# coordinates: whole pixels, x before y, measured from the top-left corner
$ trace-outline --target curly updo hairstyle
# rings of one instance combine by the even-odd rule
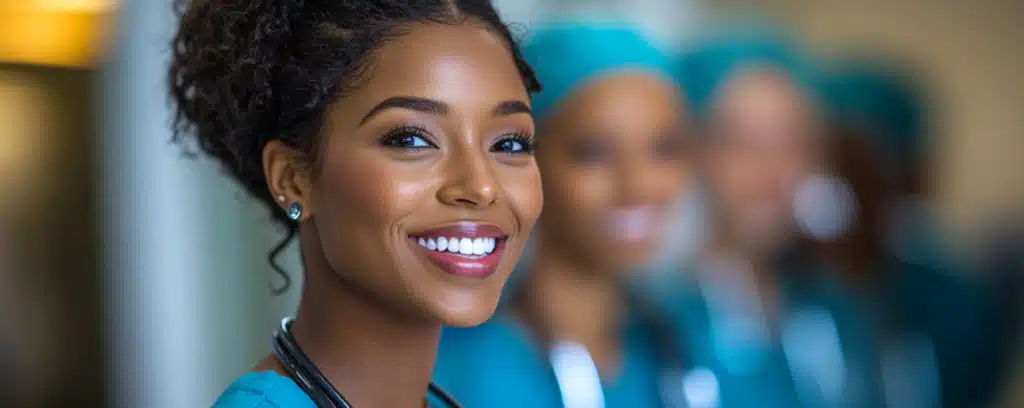
[[[412,22],[454,25],[470,22],[481,23],[505,40],[528,92],[539,92],[540,85],[532,70],[522,57],[516,43],[489,0],[177,0],[180,25],[173,40],[169,76],[170,93],[175,109],[173,141],[180,144],[192,142],[204,153],[212,157],[253,196],[270,209],[273,221],[285,228],[287,235],[269,254],[270,265],[286,280],[278,293],[287,289],[291,280],[274,259],[295,235],[298,226],[274,202],[265,178],[262,163],[262,150],[269,141],[278,140],[302,153],[315,177],[318,163],[318,135],[326,108],[338,98],[359,85],[373,67],[373,51],[389,40],[402,35]]]

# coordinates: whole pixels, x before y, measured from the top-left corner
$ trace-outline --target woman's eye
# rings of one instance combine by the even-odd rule
[[[394,132],[382,140],[382,144],[388,147],[400,149],[416,149],[435,148],[436,146],[431,142],[420,132],[412,130],[401,130],[397,132]]]
[[[509,152],[519,152],[525,150],[525,148],[521,142],[514,140],[503,140],[498,143],[495,148],[496,151]]]
[[[517,154],[525,154],[532,153],[534,149],[533,146],[533,142],[526,136],[517,135],[517,136],[506,138],[498,141],[492,148],[492,152],[497,152]]]
[[[415,135],[406,135],[398,138],[394,141],[396,146],[405,147],[421,148],[426,147],[431,147],[430,143],[427,142],[423,137]]]

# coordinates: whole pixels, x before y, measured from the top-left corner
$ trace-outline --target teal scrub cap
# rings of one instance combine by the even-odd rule
[[[834,119],[842,123],[851,123],[865,127],[867,137],[874,137],[876,143],[890,154],[899,162],[915,162],[922,146],[926,141],[926,109],[925,102],[915,81],[895,66],[888,66],[884,63],[865,60],[859,61],[846,61],[829,75],[825,86],[830,112]]]
[[[740,29],[724,30],[716,35],[697,42],[690,52],[686,53],[679,59],[677,76],[693,110],[698,116],[705,114],[724,84],[728,82],[737,71],[745,68],[762,67],[776,70],[789,78],[793,83],[807,91],[809,96],[816,99],[818,95],[819,82],[813,65],[797,43],[781,32],[766,28],[754,26],[746,26]]]
[[[530,64],[544,89],[532,96],[532,107],[536,117],[542,119],[550,115],[560,101],[581,85],[601,74],[620,69],[640,69],[663,75],[671,81],[674,77],[670,59],[640,34],[624,24],[569,22],[547,24],[535,30],[522,47],[522,53],[526,61]]]

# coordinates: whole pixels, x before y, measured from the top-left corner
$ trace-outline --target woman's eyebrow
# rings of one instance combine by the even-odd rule
[[[447,116],[450,110],[449,105],[444,102],[428,98],[405,96],[399,96],[395,97],[390,97],[377,104],[366,114],[360,122],[360,125],[364,124],[372,118],[380,113],[389,109],[407,109],[439,116]],[[496,105],[492,112],[493,116],[508,116],[518,114],[523,114],[532,115],[532,111],[527,103],[519,100],[508,100],[500,102]]]
[[[492,114],[495,116],[508,116],[516,114],[521,114],[523,113],[532,116],[532,111],[528,104],[519,100],[508,100],[499,103],[494,109]]]
[[[426,98],[405,96],[397,96],[388,98],[379,103],[370,110],[363,118],[360,122],[360,125],[364,124],[378,114],[389,109],[407,109],[439,116],[446,116],[449,111],[449,106],[445,103],[441,101]]]

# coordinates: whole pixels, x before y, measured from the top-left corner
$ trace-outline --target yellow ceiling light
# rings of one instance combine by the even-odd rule
[[[58,11],[97,12],[113,12],[119,3],[117,0],[21,0],[25,3],[34,8]]]
[[[117,3],[109,0],[0,0],[0,63],[61,66],[85,68],[92,67],[104,53],[106,40],[112,32]]]

